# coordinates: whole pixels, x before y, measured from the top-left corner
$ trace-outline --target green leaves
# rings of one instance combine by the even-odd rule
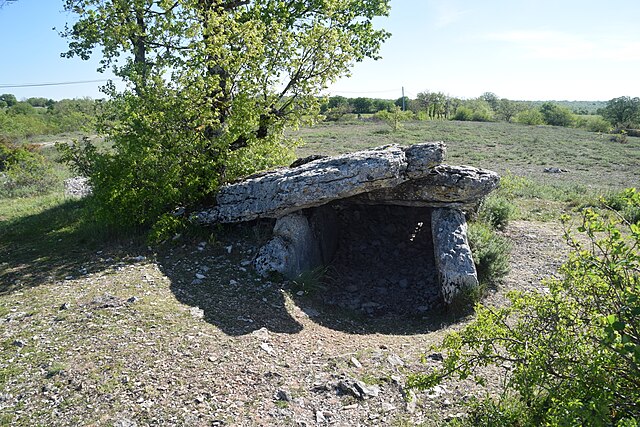
[[[582,245],[567,231],[568,242],[572,249],[568,260],[561,269],[562,278],[547,281],[548,292],[514,292],[508,295],[511,303],[507,308],[496,309],[479,306],[476,310],[476,319],[460,331],[449,335],[443,342],[442,349],[447,354],[442,371],[431,373],[423,384],[417,379],[411,383],[418,387],[432,384],[432,379],[453,376],[464,378],[477,374],[477,368],[488,365],[501,366],[508,365],[505,401],[484,401],[476,406],[469,421],[470,425],[633,425],[640,412],[640,243],[637,225],[623,231],[619,224],[602,217],[592,210],[585,210],[578,230],[585,235],[589,245]],[[515,402],[521,412],[519,417],[504,417],[504,408]],[[482,420],[494,420],[487,424],[481,424]]]

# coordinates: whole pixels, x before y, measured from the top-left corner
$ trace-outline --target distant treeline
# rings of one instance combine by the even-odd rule
[[[96,118],[101,109],[102,101],[88,98],[78,99],[64,99],[59,101],[43,98],[29,98],[19,102],[13,94],[1,94],[0,99],[0,136],[11,139],[28,138],[39,135],[58,134],[67,132],[80,131],[95,132]]]
[[[474,99],[464,99],[448,96],[442,92],[420,92],[414,100],[407,97],[394,100],[376,99],[360,97],[352,98],[337,96],[330,97],[321,107],[321,112],[328,121],[350,119],[356,116],[369,115],[401,108],[413,114],[413,119],[424,120],[496,121],[516,122],[531,125],[549,125],[586,128],[592,131],[607,132],[613,129],[623,129],[640,127],[640,99],[627,97],[616,98],[609,101],[517,101],[501,98],[489,91]]]
[[[326,121],[349,120],[359,117],[384,116],[385,113],[405,108],[405,119],[426,120],[495,121],[502,121],[534,125],[549,125],[584,128],[596,132],[608,132],[640,128],[640,98],[621,97],[606,101],[515,101],[499,97],[489,91],[474,99],[463,99],[449,96],[440,92],[420,92],[414,100],[408,97],[392,100],[361,97],[353,98],[334,96],[327,98],[321,105],[321,113]],[[94,132],[99,114],[104,111],[104,101],[87,98],[55,100],[38,97],[18,101],[13,94],[1,94],[0,99],[0,136],[11,139],[29,138],[34,136],[79,131]]]

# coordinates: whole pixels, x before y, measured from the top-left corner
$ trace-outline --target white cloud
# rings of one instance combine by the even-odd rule
[[[588,37],[559,31],[508,31],[497,33],[487,34],[484,38],[490,41],[503,42],[511,45],[522,52],[523,57],[537,59],[572,60],[598,60],[621,61],[638,61],[640,57],[640,41],[629,38],[593,36]]]

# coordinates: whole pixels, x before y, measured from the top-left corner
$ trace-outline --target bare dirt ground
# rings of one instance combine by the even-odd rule
[[[373,316],[323,305],[316,295],[257,278],[249,266],[261,237],[246,227],[209,242],[193,242],[162,253],[127,253],[100,251],[73,275],[35,277],[15,266],[15,278],[24,282],[21,290],[0,296],[0,425],[123,426],[169,425],[192,426],[303,426],[436,425],[464,415],[463,401],[488,392],[471,383],[452,381],[429,391],[417,392],[405,389],[407,375],[439,367],[441,355],[431,348],[448,332],[460,328],[465,321],[446,314]],[[555,274],[566,253],[560,227],[555,223],[513,222],[504,233],[513,241],[512,268],[503,285],[487,297],[486,304],[502,304],[509,289],[541,290],[540,280]],[[487,391],[495,391],[500,379],[499,372]]]

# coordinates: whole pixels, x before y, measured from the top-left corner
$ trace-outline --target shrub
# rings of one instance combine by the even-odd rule
[[[616,192],[610,193],[602,197],[601,202],[604,207],[612,209],[618,212],[624,220],[632,224],[636,224],[640,222],[640,193],[634,188],[629,188]]]
[[[480,222],[469,223],[468,230],[468,238],[478,276],[479,282],[485,285],[491,285],[496,283],[509,272],[509,254],[511,247],[509,240],[504,237],[499,235],[487,225]]]
[[[57,182],[52,166],[49,162],[32,147],[12,144],[2,137],[0,140],[0,197],[11,198],[47,193],[53,189]]]
[[[395,106],[392,111],[380,111],[375,114],[374,117],[383,121],[391,128],[394,132],[399,130],[402,126],[402,122],[410,120],[413,118],[413,113],[410,111],[402,111],[399,106]]]
[[[486,198],[483,203],[478,214],[479,219],[489,225],[498,230],[504,230],[510,219],[516,214],[516,206],[507,199],[506,197],[498,195],[493,195]]]
[[[453,120],[464,121],[472,121],[473,119],[473,112],[470,108],[462,106],[457,109],[455,114],[453,118]]]
[[[582,128],[594,132],[607,133],[611,131],[611,124],[606,120],[600,116],[578,116],[576,119],[576,127]]]
[[[480,384],[487,379],[476,370],[485,365],[505,370],[504,392],[499,400],[481,399],[473,410],[468,425],[557,426],[589,425],[602,426],[636,426],[640,411],[640,242],[640,225],[630,225],[624,233],[620,224],[603,218],[587,209],[577,230],[586,236],[587,244],[581,244],[568,226],[568,217],[563,218],[568,243],[572,250],[567,261],[560,270],[562,277],[544,282],[549,287],[547,292],[515,291],[508,295],[510,304],[501,308],[477,306],[475,320],[459,331],[451,333],[444,339],[441,350],[446,352],[443,368],[426,375],[412,375],[408,383],[411,387],[428,388],[451,376],[467,378],[473,375]],[[491,420],[482,424],[476,420]]]
[[[528,109],[518,113],[515,117],[515,122],[528,125],[540,125],[544,123],[544,119],[541,112],[535,109]]]
[[[572,125],[575,121],[573,113],[567,108],[559,105],[546,102],[540,107],[540,111],[543,117],[545,123],[549,125],[558,126],[568,127]]]

